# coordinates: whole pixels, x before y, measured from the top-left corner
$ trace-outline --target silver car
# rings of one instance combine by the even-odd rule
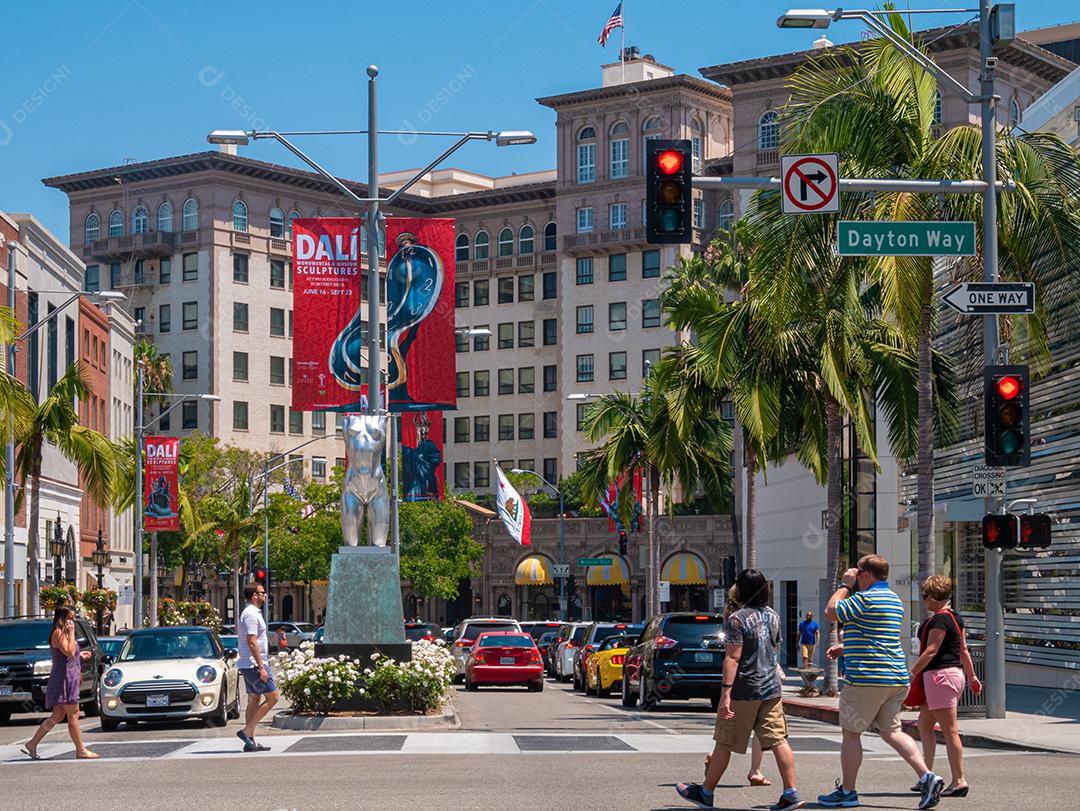
[[[568,623],[560,629],[559,636],[562,640],[557,647],[554,665],[556,678],[560,681],[565,682],[570,681],[573,675],[574,661],[574,656],[582,642],[586,631],[592,623]]]
[[[518,621],[510,618],[502,617],[480,618],[470,618],[459,623],[454,630],[454,640],[451,647],[451,651],[455,661],[456,668],[454,678],[455,683],[464,681],[465,673],[465,663],[475,641],[481,633],[492,631],[507,631],[522,632]]]

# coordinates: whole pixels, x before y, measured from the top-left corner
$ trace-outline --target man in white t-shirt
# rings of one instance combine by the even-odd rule
[[[263,584],[251,583],[244,586],[244,596],[247,604],[240,616],[237,627],[238,643],[238,668],[244,679],[247,695],[244,728],[236,733],[244,743],[244,752],[268,751],[271,747],[259,744],[255,740],[256,726],[278,701],[278,692],[268,665],[267,627],[261,609],[266,600],[266,593]]]

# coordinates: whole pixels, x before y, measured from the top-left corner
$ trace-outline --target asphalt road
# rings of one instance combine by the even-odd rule
[[[223,730],[189,724],[122,727],[118,733],[102,733],[94,718],[82,722],[89,743],[119,759],[30,763],[13,747],[30,736],[38,718],[19,715],[0,731],[0,809],[19,809],[226,809],[255,806],[265,811],[352,808],[553,809],[658,809],[691,807],[674,794],[674,783],[699,778],[714,716],[706,701],[672,702],[649,714],[623,709],[617,699],[601,700],[570,693],[568,686],[549,682],[541,694],[510,688],[467,693],[456,687],[454,698],[462,724],[461,730],[409,735],[364,736],[369,751],[335,751],[356,748],[359,737],[306,733],[301,737],[264,729],[259,736],[275,750],[264,755],[241,755],[235,735],[238,721]],[[942,800],[941,808],[978,806],[1021,811],[1055,805],[1075,778],[1075,758],[977,749],[968,753],[968,778],[974,789],[967,800]],[[839,772],[837,729],[815,722],[791,718],[790,726],[801,790],[807,800],[831,788]],[[864,808],[914,809],[917,798],[906,790],[913,780],[910,770],[877,739],[869,739],[860,785]],[[737,755],[717,797],[717,808],[765,808],[778,797],[777,788],[747,788],[744,778],[749,758]],[[65,732],[51,733],[43,748],[59,754],[70,748]],[[776,767],[767,756],[764,772],[775,781]]]

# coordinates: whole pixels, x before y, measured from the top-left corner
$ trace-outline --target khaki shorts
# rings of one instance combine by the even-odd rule
[[[811,644],[800,644],[801,656],[803,661],[812,662],[816,646]]]
[[[900,715],[903,701],[909,691],[907,686],[876,686],[847,684],[842,688],[839,704],[839,719],[841,728],[846,731],[860,733],[865,732],[875,727],[880,732],[897,730],[901,729]]]
[[[764,750],[768,750],[787,740],[787,726],[781,698],[777,698],[761,701],[730,701],[735,718],[728,720],[717,717],[714,734],[714,739],[721,750],[743,754],[747,751],[751,733],[756,734]]]

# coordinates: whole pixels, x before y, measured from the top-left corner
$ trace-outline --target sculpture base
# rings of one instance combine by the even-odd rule
[[[390,655],[389,646],[406,645],[400,585],[398,557],[390,547],[343,547],[332,557],[324,635],[324,647],[369,645],[375,648],[388,648],[385,652]]]
[[[361,668],[371,667],[371,655],[378,653],[389,657],[397,662],[408,662],[411,658],[412,642],[385,644],[337,644],[325,643],[316,643],[315,653],[319,658],[336,657],[343,654],[350,658],[359,660]],[[379,703],[365,696],[355,695],[349,699],[336,702],[332,708],[332,712],[381,712],[383,708]],[[402,712],[408,710],[408,703],[402,702],[392,707],[391,711]]]

